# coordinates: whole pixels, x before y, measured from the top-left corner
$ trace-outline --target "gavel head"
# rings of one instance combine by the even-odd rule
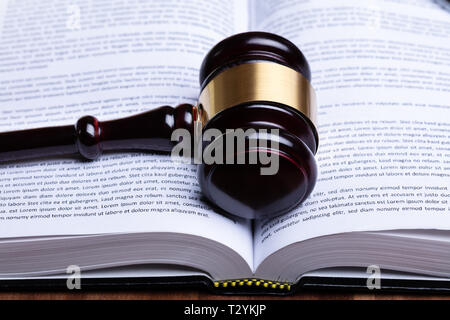
[[[318,135],[314,125],[316,108],[314,92],[310,84],[311,77],[309,65],[300,50],[288,40],[273,34],[258,32],[250,32],[233,36],[217,44],[205,57],[200,72],[201,93],[198,101],[196,117],[203,125],[203,160],[198,172],[200,185],[204,194],[213,204],[231,214],[250,219],[259,219],[273,217],[284,213],[294,208],[306,199],[313,189],[317,176],[317,168],[314,156],[318,147]]]

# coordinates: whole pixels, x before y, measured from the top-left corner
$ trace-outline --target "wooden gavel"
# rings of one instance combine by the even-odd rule
[[[275,175],[261,175],[261,163],[254,164],[200,163],[198,170],[199,183],[206,198],[220,208],[234,215],[250,219],[259,219],[277,216],[291,210],[305,200],[313,190],[317,177],[317,168],[314,156],[318,147],[318,134],[314,125],[316,108],[314,91],[310,84],[311,77],[309,65],[300,50],[288,40],[273,34],[258,32],[250,32],[233,36],[217,44],[205,57],[200,70],[201,91],[197,106],[184,104],[174,108],[165,106],[128,118],[102,122],[91,116],[82,117],[74,126],[52,127],[4,133],[0,133],[0,161],[7,161],[72,154],[77,154],[89,160],[96,160],[104,151],[117,150],[137,150],[171,152],[178,141],[172,141],[172,133],[177,129],[186,129],[193,133],[195,123],[201,123],[203,130],[218,129],[224,134],[231,129],[277,129],[279,136],[266,135],[258,138],[267,140],[267,147],[261,148],[246,144],[244,153],[260,153],[273,154],[279,156],[279,167]],[[200,144],[203,150],[211,146],[214,141]],[[235,157],[238,151],[231,150]]]

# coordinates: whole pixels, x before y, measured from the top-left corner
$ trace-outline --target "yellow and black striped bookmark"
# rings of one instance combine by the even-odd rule
[[[214,287],[219,289],[220,288],[237,288],[242,289],[250,287],[257,287],[285,291],[291,291],[291,284],[286,282],[280,282],[270,281],[258,279],[233,279],[235,280],[215,281],[214,283]]]

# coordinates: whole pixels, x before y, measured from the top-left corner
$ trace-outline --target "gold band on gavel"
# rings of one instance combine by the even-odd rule
[[[201,117],[203,121],[210,119],[220,112],[231,107],[250,102],[273,102],[283,104],[296,109],[305,115],[315,124],[316,122],[316,99],[314,90],[308,80],[300,73],[283,65],[269,62],[256,62],[239,65],[224,71],[211,80],[207,86],[201,92],[198,105],[202,114]]]

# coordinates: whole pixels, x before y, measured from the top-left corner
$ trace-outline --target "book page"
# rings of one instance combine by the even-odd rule
[[[214,44],[247,26],[246,4],[242,1],[197,0],[186,2],[161,0],[143,1],[80,0],[43,2],[39,0],[13,1],[1,1],[4,7],[0,48],[0,132],[38,127],[74,124],[81,116],[92,115],[103,121],[139,113],[161,105],[176,105],[180,103],[194,103],[199,92],[198,75],[202,59]],[[95,162],[83,162],[78,159],[58,158],[0,165],[0,229],[2,238],[59,235],[140,232],[179,232],[201,236],[223,243],[239,253],[252,265],[252,242],[249,222],[226,218],[218,214],[202,199],[196,176],[196,167],[172,162],[169,156],[134,153],[129,154],[115,153],[107,155]]]
[[[315,237],[342,232],[397,229],[450,229],[450,14],[431,1],[420,0],[347,1],[278,1],[253,1],[253,28],[281,34],[297,44],[309,61],[318,100],[319,150],[317,157],[319,165],[319,178],[312,196],[296,210],[278,218],[258,223],[255,228],[255,265],[277,250],[292,243]]]

